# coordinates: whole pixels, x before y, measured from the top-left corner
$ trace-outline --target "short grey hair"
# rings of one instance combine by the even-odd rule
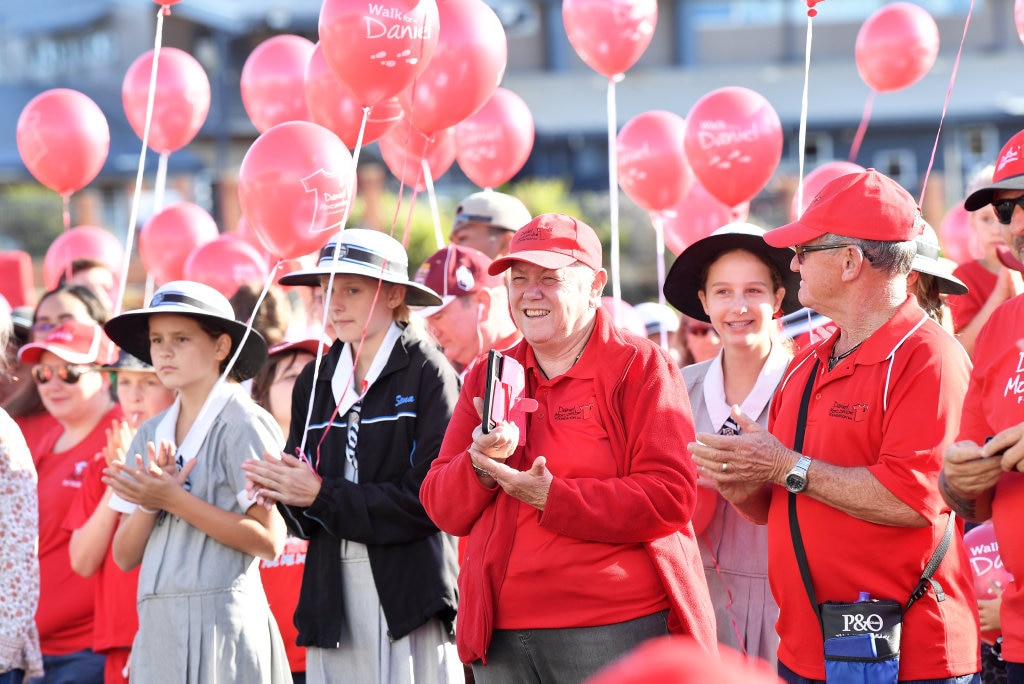
[[[917,251],[916,241],[882,241],[862,239],[832,234],[825,234],[823,244],[833,244],[847,243],[855,245],[859,248],[872,267],[881,271],[889,276],[906,275],[911,271],[912,263]]]

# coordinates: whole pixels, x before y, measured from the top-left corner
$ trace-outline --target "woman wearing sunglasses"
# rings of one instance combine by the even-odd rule
[[[693,322],[686,325],[714,327],[721,339],[722,349],[712,358],[682,369],[691,404],[696,432],[736,434],[740,429],[731,418],[731,407],[739,404],[744,414],[767,426],[770,401],[792,356],[788,342],[783,339],[776,316],[798,310],[799,275],[788,268],[795,255],[791,249],[769,247],[763,239],[764,230],[750,224],[736,223],[724,226],[685,249],[670,269],[664,285],[665,298]],[[719,641],[752,657],[760,657],[775,665],[778,640],[774,627],[779,611],[770,593],[767,576],[767,529],[747,521],[718,494],[701,497],[694,520],[711,518],[703,532],[695,529],[715,610]],[[702,505],[715,510],[701,510]]]
[[[100,364],[109,361],[113,346],[97,324],[69,320],[52,329],[43,340],[24,345],[19,352],[19,359],[28,366],[44,407],[58,425],[31,446],[38,473],[40,598],[36,617],[46,679],[102,683],[105,657],[93,651],[94,580],[81,577],[72,570],[69,554],[70,531],[64,527],[69,508],[81,486],[88,465],[106,444],[106,429],[112,421],[123,419],[122,409],[112,398],[108,374],[99,371]]]

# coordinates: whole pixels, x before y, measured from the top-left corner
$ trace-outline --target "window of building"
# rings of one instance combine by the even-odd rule
[[[881,172],[895,180],[905,188],[917,187],[919,181],[915,156],[913,151],[909,149],[890,149],[876,152],[873,156],[871,166]]]

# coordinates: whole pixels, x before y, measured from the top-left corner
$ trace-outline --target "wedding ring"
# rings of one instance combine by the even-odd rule
[[[727,471],[727,463],[725,462],[723,462],[721,466],[721,472],[724,473]]]

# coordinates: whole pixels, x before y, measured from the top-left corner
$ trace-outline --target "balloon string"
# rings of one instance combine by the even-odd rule
[[[61,195],[62,199],[62,218],[64,230],[65,232],[69,231],[71,226],[70,207],[70,199],[71,193],[69,192]]]
[[[608,146],[610,220],[611,229],[610,260],[612,287],[614,322],[619,324],[621,292],[619,260],[619,219],[617,149],[617,122],[615,88],[616,81],[623,78],[623,74],[618,74],[609,78],[607,94]]]
[[[164,8],[158,9],[150,80],[148,92],[141,147],[135,185],[126,235],[126,244],[122,265],[118,296],[114,303],[115,315],[122,311],[124,294],[127,283],[128,268],[131,260],[131,247],[138,220],[144,173],[145,162],[155,101],[160,50],[162,45],[162,38],[164,15]]]
[[[798,158],[798,181],[796,193],[796,204],[801,214],[803,205],[806,135],[808,108],[809,78],[811,59],[812,33],[812,15],[808,13],[807,21],[804,80],[802,96],[798,139],[799,143]]]
[[[435,237],[438,251],[444,247],[444,239],[441,229],[440,216],[432,177],[427,158],[424,156],[421,160],[421,164],[428,196],[428,201],[434,226]],[[403,246],[407,247],[408,237],[408,231],[403,242]]]
[[[868,126],[876,93],[872,90],[867,97],[864,108],[861,121],[852,143],[848,161],[854,163],[857,157]]]
[[[651,216],[656,238],[656,255],[657,277],[658,301],[660,305],[665,306],[666,302],[663,290],[665,278],[665,254],[664,231],[664,219],[660,212],[652,212]],[[666,326],[662,325],[660,326],[659,340],[660,346],[666,351],[668,351],[668,337]]]
[[[739,628],[738,622],[733,608],[734,598],[731,590],[722,573],[717,557],[706,532],[702,532],[700,536],[703,540],[709,550],[709,554],[712,560],[716,575],[726,591],[727,597],[726,610],[729,615],[731,622],[740,650],[744,656],[748,655],[746,648],[746,642]]]
[[[252,325],[254,318],[266,296],[271,285],[274,281],[274,275],[276,271],[283,264],[283,260],[279,260],[275,266],[270,271],[266,278],[261,292],[256,301],[251,314],[245,322],[245,329],[241,338],[220,377],[218,382],[224,382],[227,378],[237,361],[243,350],[245,343],[253,330]]]
[[[403,233],[402,242],[403,246],[407,246],[411,232],[411,228],[415,205],[419,192],[418,187],[414,187],[412,190],[412,195],[409,203],[403,228]]]
[[[937,152],[941,132],[955,82],[973,9],[975,4],[975,0],[971,0],[971,4],[966,18],[960,45],[953,65],[949,84],[945,98],[933,147],[927,168],[925,172],[919,198],[918,205],[922,206],[927,185]]]

